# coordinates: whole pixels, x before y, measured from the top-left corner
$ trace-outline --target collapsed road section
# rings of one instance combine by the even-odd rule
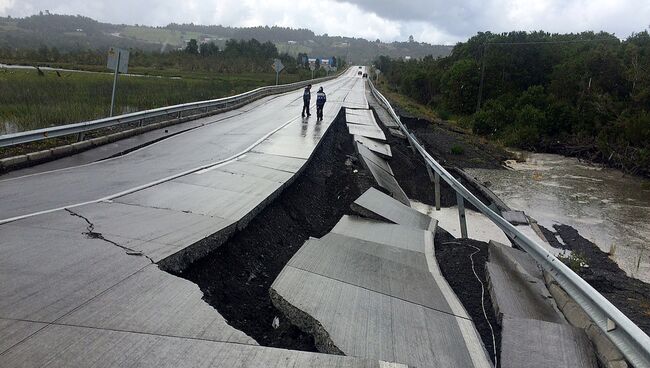
[[[0,366],[107,367],[133,365],[146,367],[221,366],[261,367],[306,366],[385,367],[384,362],[260,347],[251,337],[229,325],[217,311],[202,300],[203,294],[195,284],[161,270],[158,265],[177,270],[211,250],[204,245],[222,242],[249,221],[302,171],[357,82],[355,78],[343,76],[331,83],[329,105],[320,124],[301,120],[292,110],[299,111],[300,90],[276,99],[264,109],[242,114],[238,119],[195,129],[110,160],[10,179],[2,182],[3,221],[0,230]],[[146,180],[153,174],[146,169],[161,161],[156,152],[181,155],[167,165],[156,166],[168,176],[110,198],[101,198],[114,182],[124,187],[135,183],[125,179],[120,170],[126,169]],[[293,117],[288,121],[271,117],[263,111],[281,110]],[[219,156],[231,157],[235,159],[211,164]],[[209,135],[215,130],[226,129],[224,135]],[[66,204],[70,197],[77,201],[70,209]],[[99,186],[90,186],[89,179],[101,182]],[[185,171],[186,165],[200,169]],[[183,141],[193,144],[178,146]]]

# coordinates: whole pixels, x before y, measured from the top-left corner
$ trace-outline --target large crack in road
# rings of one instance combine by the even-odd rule
[[[98,239],[111,244],[124,250],[127,255],[138,256],[146,257],[152,264],[155,263],[152,258],[146,255],[142,252],[119,244],[112,240],[108,239],[101,233],[94,231],[95,225],[89,219],[82,215],[71,210],[66,208],[65,210],[71,215],[82,219],[86,222],[87,226],[87,231],[82,233],[88,238],[91,239]]]

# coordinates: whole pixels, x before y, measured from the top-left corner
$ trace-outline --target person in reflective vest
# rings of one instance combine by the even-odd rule
[[[323,119],[323,108],[326,101],[326,95],[324,91],[323,92],[323,87],[320,87],[317,93],[316,105],[317,109],[317,121]]]
[[[302,117],[309,116],[311,116],[309,109],[309,107],[311,96],[311,91],[310,93],[311,88],[311,84],[310,84],[305,87],[303,94],[303,104],[304,102],[302,113]]]

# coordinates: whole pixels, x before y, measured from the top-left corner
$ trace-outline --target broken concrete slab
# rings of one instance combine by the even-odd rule
[[[370,188],[352,203],[352,209],[362,214],[370,212],[386,220],[402,225],[418,229],[433,231],[436,225],[436,220],[416,210],[409,207],[397,200],[374,188]]]
[[[390,147],[388,144],[380,142],[376,140],[362,136],[354,135],[354,140],[359,143],[360,143],[366,147],[370,150],[384,158],[392,158],[392,152]]]
[[[530,255],[525,252],[504,244],[492,240],[489,243],[488,252],[489,250],[489,260],[498,259],[500,263],[510,265],[511,268],[520,270],[520,272],[524,272],[532,277],[542,281],[545,279],[541,268]]]
[[[359,142],[355,140],[355,149],[365,160],[369,160],[392,176],[395,176],[388,162],[384,159],[373,152],[367,147]]]
[[[543,280],[536,279],[525,272],[521,272],[522,268],[512,268],[511,264],[496,257],[491,259],[486,265],[489,291],[497,319],[512,317],[517,318],[533,319],[563,324],[564,320],[554,304],[553,300],[545,286]]]
[[[19,345],[0,356],[0,366],[13,367],[21,366],[74,368],[91,366],[100,368],[133,366],[142,367],[215,367],[272,368],[295,367],[385,368],[394,367],[389,364],[375,360],[312,353],[230,343],[119,331],[115,331],[63,325],[50,325]],[[394,368],[406,368],[399,365]]]
[[[286,266],[271,287],[271,296],[274,303],[295,324],[314,335],[319,350],[329,352],[341,352],[346,355],[391,361],[419,367],[489,367],[490,363],[484,351],[468,349],[462,330],[467,327],[466,322],[473,328],[470,321],[397,298],[296,268]]]
[[[549,367],[568,368],[594,368],[598,366],[590,341],[582,330],[566,325],[530,319],[504,318],[502,331],[501,354],[501,368],[545,368]]]
[[[376,164],[365,156],[361,155],[360,154],[362,163],[366,166],[373,176],[376,182],[383,188],[390,192],[393,197],[402,203],[406,205],[411,204],[408,198],[393,175],[392,175],[381,167]]]
[[[287,264],[292,267],[391,296],[440,311],[453,314],[443,295],[436,285],[435,279],[430,274],[426,260],[422,253],[358,239],[331,233],[320,239],[309,239]]]
[[[513,210],[511,211],[503,211],[501,214],[504,219],[514,225],[528,225],[529,223],[528,219],[524,212],[522,211],[517,211]]]
[[[152,264],[139,271],[109,290],[60,319],[59,323],[71,325],[113,330],[138,332],[157,335],[184,337],[206,340],[234,342],[245,344],[256,345],[255,341],[240,331],[231,327],[219,313],[202,299],[203,295],[196,284],[158,269],[158,265]]]
[[[379,128],[365,125],[355,124],[349,124],[349,123],[345,125],[347,125],[349,133],[353,135],[359,135],[379,140],[385,141],[386,137],[383,131]]]
[[[372,108],[377,115],[379,119],[378,119],[385,127],[399,128],[399,126],[381,103],[379,103],[372,93],[369,88],[366,88],[366,98],[368,102],[370,108]]]
[[[356,124],[375,127],[379,127],[377,123],[374,121],[374,117],[372,118],[364,116],[358,115],[349,115],[347,116],[346,117],[346,122],[352,124]]]
[[[368,109],[360,109],[346,108],[345,110],[346,118],[351,116],[355,116],[369,119],[372,118],[372,111]]]
[[[425,231],[394,224],[390,224],[359,217],[344,215],[330,232],[363,240],[391,246],[420,253],[426,252],[424,248],[425,236],[429,235]]]

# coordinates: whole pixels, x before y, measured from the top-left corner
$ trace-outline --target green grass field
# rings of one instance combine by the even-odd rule
[[[108,116],[109,112],[113,77],[111,74],[63,72],[59,78],[55,72],[45,72],[45,76],[39,76],[35,70],[12,70],[0,69],[0,134],[34,129],[89,120]],[[179,79],[148,77],[119,76],[116,100],[116,110],[117,114],[183,103],[223,97],[240,93],[262,86],[275,84],[275,75],[271,73],[249,73],[233,75],[204,75]],[[283,74],[280,83],[299,81],[300,75]]]

